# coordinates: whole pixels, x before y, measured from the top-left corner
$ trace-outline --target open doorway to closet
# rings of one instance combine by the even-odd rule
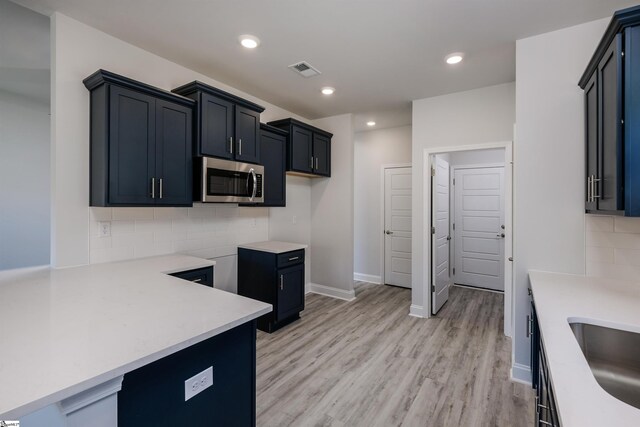
[[[453,286],[465,287],[479,290],[505,293],[505,262],[507,227],[507,186],[505,170],[505,148],[493,148],[433,154],[431,160],[431,310],[434,315],[446,304]],[[511,167],[510,161],[506,167]]]

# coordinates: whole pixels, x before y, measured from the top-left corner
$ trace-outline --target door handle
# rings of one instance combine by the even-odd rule
[[[252,201],[255,197],[257,192],[257,176],[254,170],[254,168],[250,168],[249,172],[252,177],[253,184],[252,189],[252,193],[248,200]],[[247,187],[248,185],[248,179],[247,181]]]
[[[495,235],[499,238],[505,238],[505,233],[501,233],[499,234]]]
[[[161,177],[159,180],[159,198],[162,199],[163,197],[163,180]]]
[[[587,202],[592,202],[592,180],[593,176],[592,175],[587,177]]]
[[[197,282],[195,283],[200,282],[203,280],[200,278],[196,278],[198,279],[195,279],[191,282]]]
[[[238,151],[238,155],[241,156],[242,156],[242,140],[240,137],[238,140],[238,146],[239,144]]]
[[[597,179],[594,175],[592,178],[592,201],[596,201],[594,200],[597,199],[601,198],[600,192],[598,190],[597,192],[598,188],[597,182],[598,183],[602,180],[598,178]]]
[[[229,151],[232,155],[233,153],[233,137],[229,137]]]
[[[314,159],[312,155],[310,158],[310,168],[313,169],[314,163]]]
[[[283,275],[280,275],[280,289],[282,292],[283,288]]]
[[[388,235],[392,235],[393,233],[393,232],[389,230],[385,230],[384,233]]]
[[[315,157],[315,168],[317,171],[318,167],[318,157]]]
[[[451,236],[447,236],[446,240],[449,241],[451,240]]]
[[[152,177],[151,180],[151,198],[154,199],[155,199],[155,177]]]

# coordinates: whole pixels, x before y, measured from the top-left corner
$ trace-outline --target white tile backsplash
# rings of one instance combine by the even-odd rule
[[[182,253],[207,258],[235,255],[239,244],[257,241],[268,240],[268,208],[239,207],[235,205],[207,204],[197,204],[192,208],[90,208],[90,263],[99,263],[172,253]],[[111,221],[111,237],[98,237],[99,221]]]
[[[640,280],[640,218],[632,218],[613,216],[604,216],[585,214],[586,274],[590,276],[608,277],[633,280]]]

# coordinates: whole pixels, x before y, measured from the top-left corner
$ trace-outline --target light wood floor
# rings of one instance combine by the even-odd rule
[[[527,385],[509,382],[510,340],[503,335],[503,298],[500,294],[456,287],[451,288],[450,299],[437,316],[427,320],[409,317],[410,290],[381,285],[357,284],[357,300],[349,303],[309,293],[302,319],[272,334],[258,332],[257,351],[257,426],[533,426],[533,392]]]

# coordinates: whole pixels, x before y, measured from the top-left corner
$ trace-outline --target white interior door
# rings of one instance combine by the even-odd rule
[[[455,169],[454,190],[455,195],[454,204],[455,217],[454,228],[454,283],[496,290],[504,291],[504,238],[505,234],[504,203],[504,167],[499,167],[483,168]]]
[[[411,167],[406,167],[385,169],[384,210],[384,283],[404,287],[411,289]]]
[[[432,313],[436,314],[448,299],[450,282],[450,271],[449,267],[450,249],[449,223],[450,219],[450,189],[449,185],[450,171],[449,163],[436,155],[434,168],[435,176],[432,175],[432,274]]]

